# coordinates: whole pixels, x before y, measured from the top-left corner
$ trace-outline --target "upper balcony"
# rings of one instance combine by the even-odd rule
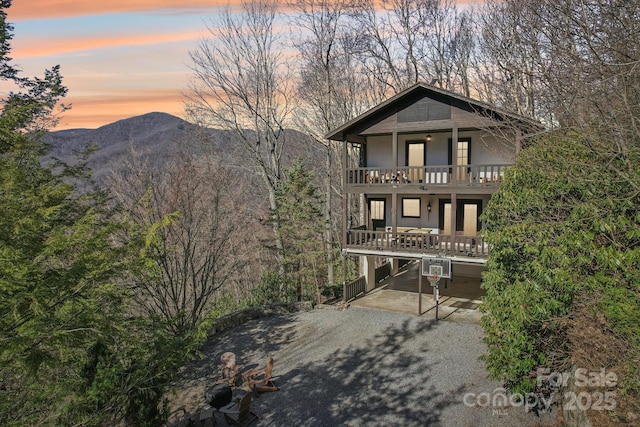
[[[434,86],[418,83],[326,134],[328,140],[343,142],[342,174],[345,184],[345,191],[351,193],[395,193],[416,194],[428,190],[428,194],[491,194],[499,185],[506,169],[515,163],[518,152],[524,148],[525,138],[544,129],[542,125],[534,120]]]
[[[485,188],[490,191],[498,187],[504,176],[505,170],[513,165],[499,164],[480,164],[474,165],[455,166],[451,165],[431,166],[372,167],[359,167],[347,169],[347,192],[366,191],[373,189],[387,190],[391,193],[391,188],[406,191],[412,189],[444,190],[459,189],[473,187],[480,189]]]

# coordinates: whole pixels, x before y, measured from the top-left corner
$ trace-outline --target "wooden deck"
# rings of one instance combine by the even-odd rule
[[[418,230],[411,230],[404,232],[377,231],[358,229],[353,229],[346,232],[344,249],[354,249],[371,251],[373,255],[377,252],[398,253],[456,256],[479,258],[487,258],[489,254],[488,248],[481,236],[455,236],[444,234],[423,233]]]

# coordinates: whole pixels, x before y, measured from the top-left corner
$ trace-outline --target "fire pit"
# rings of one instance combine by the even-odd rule
[[[205,398],[208,404],[212,407],[218,410],[222,407],[230,403],[232,399],[232,390],[230,386],[225,384],[218,384],[211,387],[205,392]]]

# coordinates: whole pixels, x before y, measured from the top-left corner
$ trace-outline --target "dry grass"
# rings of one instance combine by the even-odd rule
[[[622,426],[640,426],[640,407],[639,396],[633,395],[622,395],[620,385],[626,373],[625,362],[628,358],[631,347],[627,341],[616,336],[608,326],[605,317],[599,313],[596,306],[598,300],[592,296],[588,301],[582,301],[576,305],[576,309],[568,322],[567,334],[570,345],[570,361],[574,366],[586,369],[590,372],[600,372],[603,368],[608,372],[614,372],[618,377],[617,386],[609,388],[602,387],[590,389],[584,388],[588,393],[611,391],[615,392],[616,409],[612,411],[602,410],[589,410],[588,415],[593,426],[613,427]]]

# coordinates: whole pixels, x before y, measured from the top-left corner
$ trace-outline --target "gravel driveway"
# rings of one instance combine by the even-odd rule
[[[215,373],[222,352],[233,351],[243,368],[262,367],[269,355],[274,358],[274,375],[280,391],[262,394],[253,401],[251,410],[261,416],[258,426],[548,426],[555,425],[557,411],[539,418],[525,412],[524,407],[494,407],[478,396],[493,396],[501,384],[487,379],[484,363],[477,359],[486,350],[481,338],[483,332],[478,324],[438,321],[400,313],[352,307],[345,310],[321,309],[253,320],[212,337],[203,349],[205,357],[185,369],[177,386],[178,393],[171,399],[172,408],[183,404],[190,408],[202,408],[205,404],[203,397],[205,389],[215,383],[210,374]],[[222,417],[217,417],[220,425],[225,425]]]

